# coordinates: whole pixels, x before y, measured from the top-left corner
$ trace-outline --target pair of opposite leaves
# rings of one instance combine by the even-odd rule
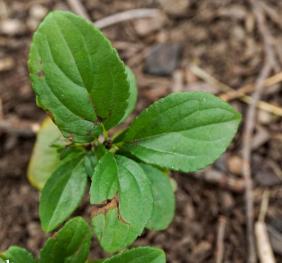
[[[128,250],[123,253],[119,254],[107,259],[97,261],[87,260],[89,253],[92,235],[88,225],[82,218],[78,217],[70,220],[64,226],[55,236],[48,239],[40,253],[39,260],[36,260],[31,253],[24,249],[19,247],[13,246],[2,254],[0,254],[0,263],[9,261],[11,263],[60,263],[64,262],[73,263],[145,263],[165,263],[165,255],[163,251],[159,249],[146,247],[142,247]]]
[[[145,166],[121,155],[132,156],[141,162],[170,169],[187,172],[195,171],[210,164],[226,149],[237,130],[241,116],[231,106],[212,95],[200,92],[183,92],[172,94],[156,102],[140,114],[133,122],[128,129],[115,139],[114,143],[119,148],[118,155],[107,153],[98,163],[90,175],[92,179],[91,194],[91,203],[98,204],[118,196],[118,206],[105,213],[96,213],[93,220],[96,233],[103,247],[109,251],[115,251],[129,244],[139,235],[150,220],[152,212],[156,211],[156,200],[151,188],[161,189],[156,174],[162,172],[151,166]],[[29,64],[30,74],[38,105],[51,114],[54,121],[64,136],[76,144],[89,143],[96,139],[104,130],[108,130],[122,122],[131,112],[135,105],[137,93],[133,74],[123,63],[106,38],[87,21],[70,13],[57,11],[49,14],[39,27],[33,38],[30,54]],[[40,217],[44,229],[50,231],[65,220],[80,202],[87,180],[85,153],[77,150],[60,162],[59,166],[48,181],[43,190],[40,207]],[[125,229],[128,235],[124,237]]]

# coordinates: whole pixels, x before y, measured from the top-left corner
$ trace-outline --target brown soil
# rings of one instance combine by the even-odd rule
[[[123,1],[111,0],[83,0],[82,2],[87,12],[94,21],[115,13],[136,8],[164,8],[163,14],[164,18],[158,18],[152,22],[148,19],[139,19],[114,25],[103,30],[113,43],[123,58],[133,69],[138,79],[139,97],[137,112],[157,99],[173,91],[205,90],[217,94],[221,94],[219,86],[208,83],[195,74],[190,66],[195,63],[215,78],[236,89],[247,83],[254,83],[264,62],[263,55],[263,43],[257,30],[256,21],[249,4],[242,0],[188,0],[187,10],[175,10],[173,14],[158,2],[170,2],[181,5],[181,0],[168,1],[148,0]],[[64,0],[0,0],[0,251],[6,249],[13,244],[22,246],[37,254],[47,236],[41,231],[38,216],[38,192],[30,186],[26,178],[26,171],[35,137],[31,128],[44,118],[44,113],[36,107],[33,93],[31,89],[26,66],[27,55],[33,31],[44,12],[55,9],[70,9]],[[224,243],[224,262],[246,262],[247,258],[246,223],[243,179],[241,171],[242,161],[241,155],[243,132],[243,124],[239,134],[226,154],[210,168],[198,174],[173,174],[178,184],[176,215],[172,224],[165,232],[147,232],[137,241],[135,245],[153,245],[163,248],[167,254],[168,262],[174,263],[203,262],[215,262],[217,250],[217,239],[220,222],[226,222]],[[256,132],[253,137],[252,174],[255,186],[254,192],[255,202],[255,221],[258,217],[263,191],[268,190],[270,195],[266,218],[267,226],[279,236],[275,239],[271,236],[277,262],[282,262],[282,189],[281,185],[282,141],[281,135],[282,129],[281,117],[258,109],[256,121]],[[160,43],[178,44],[181,48],[181,55],[172,71],[164,76],[157,76],[144,73],[145,61],[152,47]],[[268,10],[266,23],[273,36],[273,40],[281,65],[282,59],[282,1],[264,0],[264,10]],[[281,83],[265,90],[261,99],[273,105],[282,105],[282,94]],[[244,116],[249,106],[236,99],[231,102]],[[91,255],[98,258],[105,256],[94,239]],[[76,214],[87,214],[87,207],[85,201]],[[3,26],[12,20],[15,27]]]

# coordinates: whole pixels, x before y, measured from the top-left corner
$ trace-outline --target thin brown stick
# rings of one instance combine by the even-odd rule
[[[253,101],[250,105],[247,112],[244,130],[243,139],[243,146],[242,153],[244,161],[242,167],[242,172],[245,180],[246,186],[245,195],[246,213],[247,229],[248,251],[248,263],[255,263],[257,259],[255,243],[254,230],[254,212],[253,189],[253,183],[251,173],[251,156],[252,138],[255,127],[255,122],[256,106],[258,101],[259,101],[264,87],[265,81],[268,77],[273,69],[277,71],[280,69],[279,64],[276,59],[272,44],[272,37],[265,22],[265,18],[261,7],[257,0],[249,0],[254,14],[256,19],[259,32],[263,41],[265,59],[265,63],[260,72],[255,86],[255,90],[252,96]]]
[[[272,34],[270,32],[266,24],[264,13],[260,1],[254,0],[249,0],[253,10],[257,23],[258,29],[263,41],[265,57],[266,60],[277,73],[280,69],[279,61],[277,60],[273,44],[274,43]]]
[[[245,196],[246,207],[247,227],[247,234],[249,254],[248,263],[256,263],[256,254],[254,236],[254,214],[253,191],[253,183],[251,173],[250,158],[253,132],[255,127],[255,122],[256,104],[260,97],[263,87],[264,80],[266,79],[269,74],[271,70],[271,65],[267,62],[262,69],[256,84],[256,89],[252,97],[253,98],[253,102],[250,106],[247,113],[245,124],[243,140],[243,146],[242,153],[244,161],[242,167],[242,173],[244,176],[246,185]]]
[[[118,13],[104,18],[99,20],[94,23],[96,27],[101,28],[99,29],[105,28],[118,23],[134,19],[141,18],[150,17],[154,17],[160,14],[158,9],[142,8],[144,9],[134,9]]]
[[[3,105],[3,103],[1,97],[0,98],[0,121],[4,118]]]
[[[160,13],[159,9],[143,8],[139,8],[141,9],[134,9],[114,14],[96,21],[94,23],[97,28],[101,29],[123,22],[130,20],[143,18],[150,17],[154,17],[160,14]],[[91,20],[91,19],[85,9],[80,0],[67,0],[67,2],[72,10],[79,15],[89,20]]]
[[[233,91],[233,89],[224,83],[218,80],[196,64],[191,64],[189,67],[190,71],[197,77],[205,81],[211,85],[218,88],[221,91],[226,92]]]
[[[203,172],[199,173],[192,174],[190,175],[196,179],[201,180],[205,182],[209,183],[226,190],[236,193],[243,193],[245,189],[245,182],[243,179],[237,178],[213,169],[208,169]]]
[[[266,3],[265,2],[261,2],[261,5],[267,15],[272,21],[274,23],[280,27],[281,27],[282,30],[282,23],[280,15],[277,11],[278,11],[280,10],[276,10]]]
[[[190,67],[191,72],[197,77],[202,79],[211,85],[216,87],[220,90],[224,92],[228,92],[233,91],[234,93],[234,89],[224,83],[223,83],[215,78],[198,66],[194,64],[193,63]],[[262,110],[273,114],[278,116],[282,116],[282,108],[280,107],[261,100],[260,100],[256,103],[256,107]],[[249,104],[253,104],[253,98],[250,96],[245,95],[239,98],[242,102]]]
[[[0,132],[4,132],[10,134],[30,137],[35,135],[39,128],[39,124],[25,121],[17,119],[12,119],[6,120],[8,119],[4,120],[0,120]]]
[[[263,193],[263,195],[261,203],[260,211],[258,219],[260,222],[264,222],[265,220],[266,215],[267,213],[269,202],[269,190],[265,190]]]
[[[282,117],[282,108],[278,106],[274,105],[271,104],[261,100],[260,100],[256,102],[256,107],[262,110],[273,114],[277,116]],[[251,104],[252,104],[254,99],[253,98],[249,96],[245,96],[240,100],[250,105]]]
[[[67,2],[71,9],[77,14],[83,17],[88,20],[91,20],[89,16],[84,7],[80,1],[81,0],[67,0]]]
[[[262,2],[260,3],[267,17],[268,15],[269,19],[279,27],[282,29],[282,20],[280,19],[280,15],[278,10],[277,10],[269,4],[270,5],[266,4],[268,3]],[[275,50],[280,62],[280,66],[281,65],[282,57],[282,52],[280,48],[280,44],[277,42],[274,47],[275,47]]]
[[[222,263],[224,259],[224,241],[225,235],[226,221],[225,217],[221,216],[219,219],[218,229],[217,236],[216,254],[216,263]]]
[[[255,89],[255,85],[251,84],[248,84],[241,87],[237,90],[232,90],[220,95],[219,97],[220,97],[224,100],[229,101],[238,98],[242,97],[247,94],[253,92]],[[280,72],[266,79],[264,83],[264,86],[269,88],[281,82],[282,82],[282,72]]]
[[[270,242],[268,234],[267,228],[264,221],[268,209],[269,197],[269,191],[267,190],[265,191],[264,191],[262,200],[261,205],[259,219],[256,223],[255,226],[255,232],[256,236],[257,244],[258,255],[261,263],[274,263],[276,262]]]
[[[255,225],[255,230],[257,242],[257,246],[259,258],[261,263],[274,263],[276,262],[272,248],[270,242],[266,225],[264,222],[257,221]]]
[[[0,20],[3,19],[3,20],[7,18],[8,16],[8,9],[6,3],[2,0],[0,0]]]

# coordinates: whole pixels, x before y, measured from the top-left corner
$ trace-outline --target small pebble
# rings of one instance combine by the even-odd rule
[[[200,256],[201,257],[205,255],[210,252],[210,251],[212,248],[211,244],[207,241],[201,241],[200,243],[195,246],[192,252],[193,257],[196,258]]]
[[[26,32],[26,28],[24,24],[19,20],[15,19],[8,19],[1,22],[0,27],[0,33],[11,36],[17,35],[21,35],[25,33]]]
[[[37,20],[32,18],[29,18],[27,21],[27,25],[30,31],[35,31],[38,26],[40,22],[40,21]]]
[[[11,57],[3,57],[5,58],[0,58],[0,72],[3,71],[7,71],[12,69],[15,65],[14,59]]]
[[[235,203],[235,201],[231,194],[228,192],[222,192],[221,195],[221,200],[220,198],[222,206],[225,211],[229,211],[234,207]]]
[[[27,25],[28,27],[31,31],[35,31],[39,24],[47,14],[48,13],[48,9],[45,7],[41,5],[36,4],[32,6],[30,10],[30,16],[27,21]]]
[[[230,156],[227,161],[228,169],[231,173],[238,175],[242,174],[241,173],[242,165],[243,165],[243,161],[239,156],[235,155],[234,156]]]
[[[135,29],[138,35],[143,36],[145,36],[149,34],[157,31],[162,29],[166,21],[166,16],[162,14],[156,16],[151,18],[141,19],[136,20],[134,24]]]
[[[273,120],[272,115],[269,113],[265,111],[260,110],[258,113],[258,119],[260,123],[266,125],[272,122]]]
[[[40,234],[41,229],[39,224],[35,222],[30,222],[27,226],[28,232],[31,237],[34,237],[38,235],[39,232]]]
[[[41,20],[48,12],[48,9],[45,7],[41,5],[37,4],[36,4],[32,6],[30,10],[30,16],[35,19],[37,20]]]
[[[151,48],[149,55],[146,59],[145,63],[145,67],[144,71],[149,74],[161,76],[164,76],[171,75],[177,67],[179,63],[180,56],[181,50],[181,46],[177,43],[163,43],[155,45]]]
[[[188,0],[159,0],[159,2],[164,11],[168,14],[174,16],[182,16],[186,14],[187,12],[187,10],[190,5],[190,1]]]

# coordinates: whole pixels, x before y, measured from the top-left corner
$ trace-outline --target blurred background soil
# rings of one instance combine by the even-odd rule
[[[136,114],[154,101],[172,92],[197,90],[225,96],[243,114],[244,119],[237,137],[227,152],[211,167],[196,174],[172,174],[179,185],[176,192],[177,202],[176,216],[167,231],[157,232],[146,232],[134,245],[151,245],[163,248],[167,254],[168,262],[174,263],[227,262],[237,263],[247,261],[248,255],[244,190],[246,186],[242,172],[245,125],[248,120],[246,114],[250,105],[238,95],[238,89],[247,84],[254,85],[259,77],[260,72],[266,61],[264,39],[268,39],[275,53],[277,64],[268,76],[273,76],[281,70],[282,54],[282,1],[274,0],[257,0],[263,19],[263,32],[260,32],[251,1],[236,0],[80,0],[84,11],[93,22],[117,13],[138,8],[154,8],[152,17],[134,18],[129,21],[114,24],[102,29],[112,42],[124,60],[134,71],[138,81],[139,95]],[[47,236],[41,231],[38,216],[38,192],[29,185],[26,176],[27,166],[35,139],[35,131],[45,115],[43,111],[36,107],[34,95],[31,89],[26,65],[28,52],[32,35],[38,24],[49,11],[57,9],[77,11],[70,5],[71,1],[39,0],[0,0],[0,250],[4,250],[13,244],[22,246],[37,254]],[[266,209],[265,222],[277,262],[282,262],[282,131],[281,111],[282,103],[281,75],[264,87],[260,100],[265,107],[256,109],[254,133],[251,137],[251,173],[254,186],[254,221],[258,220],[262,199],[270,201]],[[98,258],[104,255],[97,242],[93,240],[92,256]],[[231,99],[225,94],[228,87],[237,91],[236,98]],[[88,209],[85,201],[75,214],[87,214]]]

